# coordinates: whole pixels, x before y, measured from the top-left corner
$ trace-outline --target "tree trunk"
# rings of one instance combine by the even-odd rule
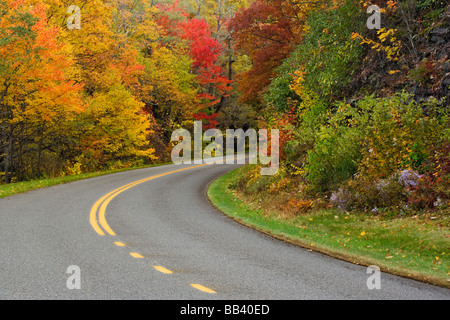
[[[11,182],[11,176],[9,170],[10,172],[12,161],[13,133],[13,129],[11,124],[9,124],[9,131],[7,149],[6,153],[4,169],[5,171],[5,183],[8,184]]]

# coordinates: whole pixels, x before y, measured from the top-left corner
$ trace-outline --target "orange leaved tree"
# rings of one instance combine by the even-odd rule
[[[48,25],[44,7],[39,4],[30,7],[27,2],[22,0],[0,0],[0,8],[2,15],[0,19],[0,141],[0,172],[4,182],[8,183],[15,179],[41,175],[42,165],[50,166],[47,170],[57,170],[59,159],[65,155],[67,139],[66,133],[68,122],[83,109],[79,95],[82,85],[71,80],[68,76],[73,65],[73,61],[65,55],[63,46],[57,39],[59,29]]]

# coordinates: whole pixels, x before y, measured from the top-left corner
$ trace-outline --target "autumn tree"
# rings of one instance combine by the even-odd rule
[[[182,31],[181,38],[189,41],[190,53],[193,60],[193,72],[197,74],[202,90],[200,96],[205,102],[206,107],[213,107],[215,112],[220,111],[218,106],[221,97],[229,94],[230,88],[228,85],[231,81],[225,76],[223,68],[218,63],[222,50],[221,44],[217,40],[213,39],[208,25],[205,20],[191,19],[184,23],[180,23],[180,28]]]
[[[115,54],[116,54],[119,40],[114,34],[112,26],[112,20],[113,6],[109,1],[97,0],[82,0],[77,3],[81,11],[81,28],[78,30],[69,30],[66,25],[68,17],[67,8],[75,3],[71,0],[30,0],[31,2],[40,3],[45,7],[48,14],[48,24],[60,28],[59,38],[62,39],[68,48],[67,55],[73,56],[77,67],[76,72],[72,77],[76,81],[83,82],[85,92],[90,95],[99,90],[106,90],[116,83],[116,80],[111,78],[108,73]]]
[[[163,27],[162,33],[169,37],[178,39],[171,42],[171,50],[176,49],[178,53],[187,55],[192,61],[189,72],[195,76],[194,80],[197,85],[197,96],[196,107],[191,111],[191,116],[197,115],[194,118],[202,117],[207,120],[219,110],[222,97],[229,95],[231,87],[228,85],[231,81],[227,78],[223,69],[219,62],[219,58],[222,52],[222,47],[220,42],[214,38],[209,25],[204,19],[199,19],[189,16],[188,12],[175,1],[171,6],[159,6],[162,14],[157,18],[158,23]]]
[[[140,159],[155,159],[154,149],[149,144],[147,138],[151,131],[151,122],[150,117],[143,112],[143,104],[135,99],[132,94],[119,84],[114,86],[107,92],[96,93],[93,97],[88,99],[86,109],[80,118],[82,120],[80,128],[84,133],[80,138],[80,143],[79,147],[83,150],[82,156],[77,159],[82,165],[91,170],[104,167],[109,168],[115,165],[128,163],[133,164],[138,164]]]
[[[324,1],[293,1],[271,0],[255,0],[249,7],[238,12],[230,22],[228,26],[238,49],[248,54],[252,62],[252,68],[247,72],[241,75],[238,80],[240,90],[242,94],[242,101],[254,104],[261,103],[261,96],[265,89],[270,83],[275,74],[275,70],[290,53],[297,44],[301,41],[308,12],[320,5]]]
[[[66,134],[67,123],[83,110],[79,94],[81,86],[68,77],[73,66],[73,61],[64,54],[64,46],[57,40],[59,31],[57,27],[52,27],[47,24],[47,17],[43,6],[39,4],[30,7],[26,1],[2,0],[0,4],[2,15],[0,19],[0,125],[2,133],[0,137],[0,160],[4,180],[7,184],[12,181],[13,177],[22,179],[40,175],[44,156],[53,161],[65,153],[64,144],[69,138]],[[45,165],[51,165],[49,160]]]
[[[243,0],[185,0],[181,2],[193,17],[200,20],[205,20],[208,24],[211,31],[211,37],[220,43],[222,48],[221,53],[218,59],[218,64],[222,67],[224,75],[228,78],[227,88],[228,94],[224,94],[220,95],[220,101],[216,104],[214,112],[220,113],[224,112],[228,114],[233,110],[238,110],[245,109],[245,106],[237,106],[237,88],[234,83],[235,75],[243,71],[238,67],[245,64],[246,56],[235,50],[234,40],[228,27],[228,23],[241,8],[246,8],[251,1]],[[223,125],[229,121],[224,120],[230,117],[222,113],[220,123]]]

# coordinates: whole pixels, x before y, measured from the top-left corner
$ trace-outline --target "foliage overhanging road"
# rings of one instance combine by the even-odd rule
[[[164,166],[119,173],[48,188],[0,199],[0,299],[450,299],[449,290],[386,274],[381,274],[381,290],[368,290],[366,282],[368,277],[367,268],[341,261],[282,242],[242,226],[228,218],[213,208],[206,197],[207,186],[215,178],[236,167],[236,165],[207,165],[179,171],[192,166]],[[93,227],[90,218],[91,209],[97,201],[110,192],[128,184],[157,175],[156,178],[134,185],[111,198],[105,211],[105,219],[115,236],[103,229],[105,235],[99,235]],[[66,283],[70,275],[66,271],[73,264],[81,269],[81,289],[68,290]]]

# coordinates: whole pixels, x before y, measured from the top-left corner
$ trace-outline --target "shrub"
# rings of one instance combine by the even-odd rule
[[[407,169],[412,169],[422,173],[433,170],[432,160],[435,152],[440,146],[448,125],[448,113],[436,114],[435,110],[441,107],[441,103],[435,99],[425,103],[418,103],[413,100],[411,95],[404,93],[400,93],[392,97],[376,99],[370,96],[357,104],[365,105],[364,109],[372,108],[370,114],[371,120],[365,131],[365,147],[363,151],[363,157],[358,170],[361,174],[377,178],[386,178],[399,171]],[[425,114],[424,110],[430,110],[429,114]]]
[[[347,210],[354,208],[363,209],[411,205],[417,209],[436,207],[435,202],[440,205],[445,204],[450,195],[449,189],[450,168],[448,134],[448,114],[439,102],[435,100],[431,100],[425,103],[418,103],[411,99],[410,95],[402,93],[388,98],[381,98],[367,97],[356,104],[357,113],[366,114],[368,121],[359,128],[355,127],[350,129],[361,134],[364,148],[360,149],[362,156],[356,173],[345,183],[340,185],[341,190],[333,193],[332,204]]]
[[[308,189],[313,192],[324,192],[335,189],[344,181],[348,180],[357,172],[359,163],[362,157],[361,148],[364,141],[364,131],[368,121],[369,110],[360,108],[357,106],[339,102],[333,111],[327,111],[327,120],[325,124],[321,126],[315,135],[315,140],[314,147],[308,151],[305,166],[305,172],[309,185]]]

